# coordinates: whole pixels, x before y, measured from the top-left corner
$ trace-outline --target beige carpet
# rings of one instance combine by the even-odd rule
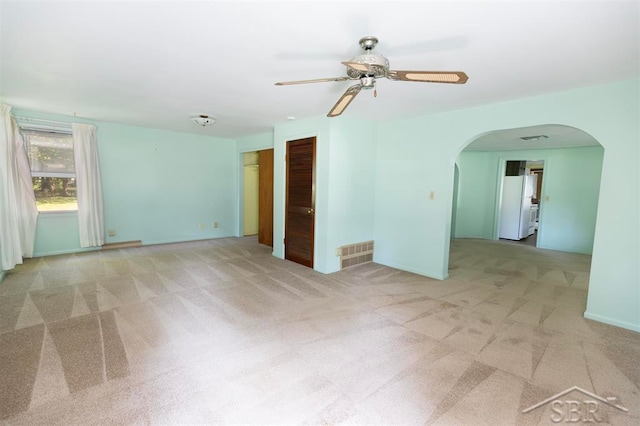
[[[596,418],[614,424],[640,424],[640,334],[583,319],[591,257],[543,250],[511,243],[470,240],[452,240],[450,278],[441,282],[369,262],[329,276],[271,256],[269,248],[257,244],[254,238],[230,239],[126,249],[33,259],[11,272],[0,285],[0,421],[10,424],[189,424],[193,423],[242,424],[550,424],[555,413],[549,403],[524,415],[521,411],[575,385],[600,397]],[[561,398],[577,400],[588,398],[576,389]]]

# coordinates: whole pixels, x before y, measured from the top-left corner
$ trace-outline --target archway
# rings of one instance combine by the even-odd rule
[[[531,223],[521,223],[534,217],[533,205],[522,202],[522,197],[526,197],[524,189],[517,195],[521,199],[511,200],[507,194],[507,184],[513,185],[515,180],[521,188],[530,176],[532,165],[544,162],[544,178],[534,207],[539,208],[540,233],[536,235],[538,248],[573,253],[591,255],[593,249],[604,149],[596,140],[584,131],[569,126],[557,125],[542,125],[529,127],[491,131],[474,138],[458,155],[454,180],[454,199],[452,203],[452,238],[460,239],[469,238],[504,242],[512,245],[525,240],[529,234],[511,236],[504,232],[509,203],[519,211],[510,220],[520,221],[520,231]],[[577,274],[565,272],[565,278],[570,286]],[[581,281],[585,291],[588,280],[588,276]],[[562,274],[558,273],[558,279],[562,280]]]
[[[459,172],[458,193],[454,204],[455,230],[454,237],[463,238],[500,239],[499,230],[504,177],[507,172],[507,162],[533,160],[545,161],[545,176],[540,197],[540,222],[545,224],[540,234],[538,247],[562,251],[588,254],[592,253],[604,149],[594,138],[582,131],[569,126],[557,125],[542,125],[522,128],[491,131],[473,139],[459,155],[456,162]],[[520,174],[530,174],[530,169],[523,164]]]

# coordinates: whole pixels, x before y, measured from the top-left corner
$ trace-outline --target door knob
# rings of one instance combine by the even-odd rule
[[[316,211],[313,209],[308,209],[307,212],[307,214],[312,214]]]

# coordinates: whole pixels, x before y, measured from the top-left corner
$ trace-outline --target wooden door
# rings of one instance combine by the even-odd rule
[[[542,195],[541,193],[543,174],[543,169],[538,169],[536,170],[532,170],[532,171],[536,176],[537,174],[536,189],[536,196],[532,198],[532,203],[537,204],[539,204]]]
[[[315,196],[315,137],[287,142],[286,163],[286,206],[285,229],[285,258],[309,267],[313,267],[314,242]]]
[[[274,149],[263,150],[258,152],[259,174],[259,195],[258,199],[259,205],[258,212],[259,216],[258,233],[258,240],[260,244],[264,244],[273,247],[273,167]]]

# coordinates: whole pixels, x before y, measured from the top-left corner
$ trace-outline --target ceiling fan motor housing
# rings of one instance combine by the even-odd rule
[[[352,62],[368,65],[370,69],[370,72],[364,73],[352,68],[347,67],[347,75],[351,78],[358,79],[364,76],[379,78],[386,77],[389,69],[389,62],[387,58],[377,53],[367,52],[367,53],[355,56],[349,61]]]

